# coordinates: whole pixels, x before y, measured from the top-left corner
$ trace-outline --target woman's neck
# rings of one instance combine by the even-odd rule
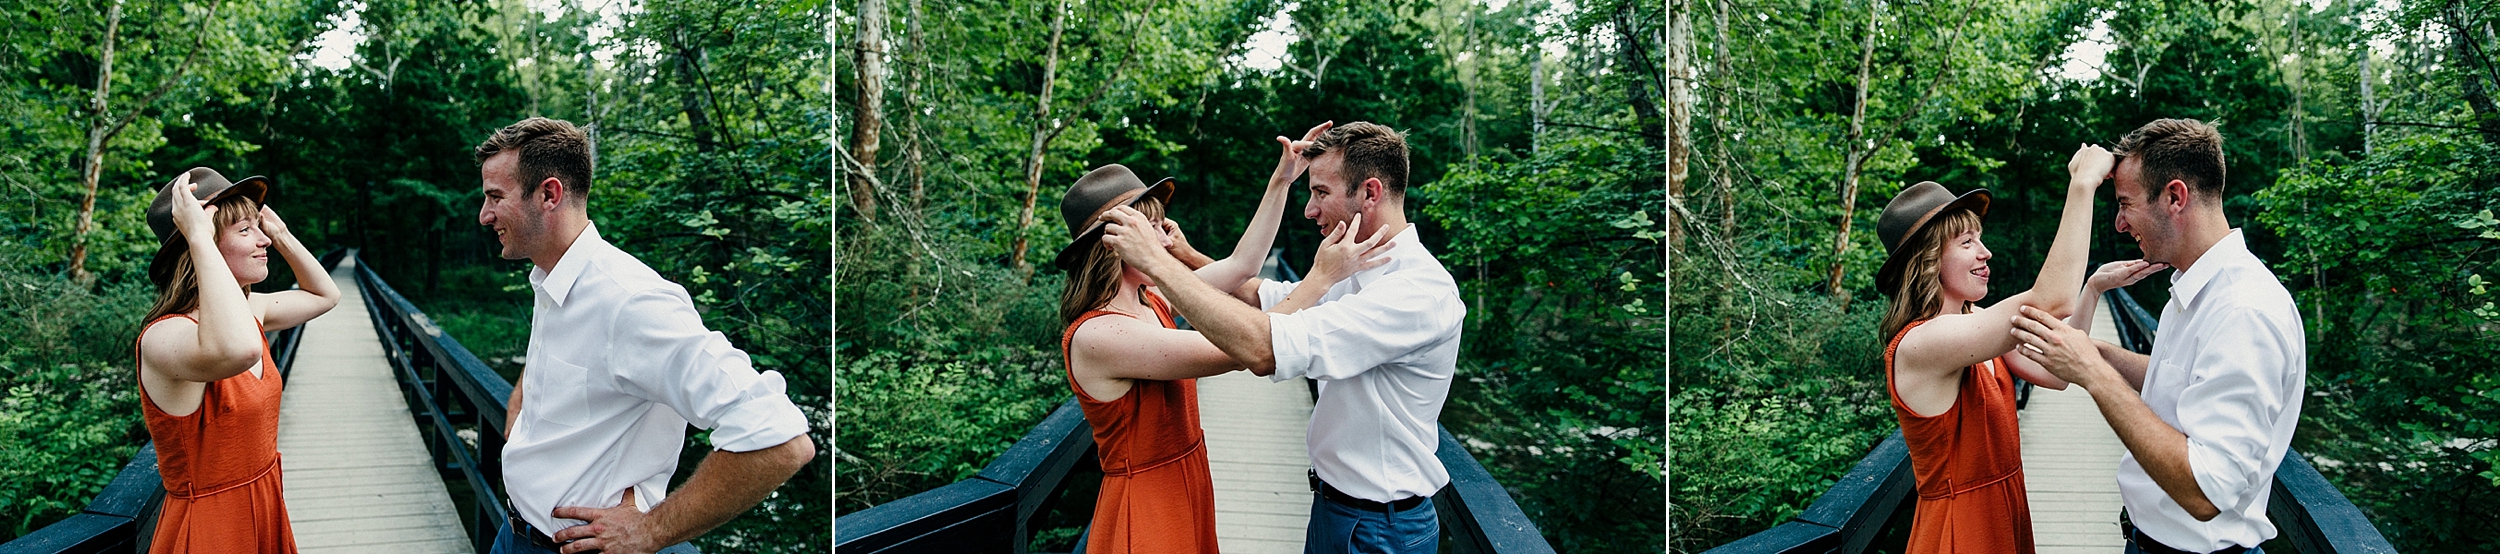
[[[1153,309],[1143,302],[1141,292],[1144,285],[1123,281],[1112,298],[1101,309],[1117,312],[1143,318],[1153,316]]]

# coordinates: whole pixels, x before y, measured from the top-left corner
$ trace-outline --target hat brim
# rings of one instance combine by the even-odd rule
[[[1170,206],[1172,195],[1176,187],[1176,178],[1166,177],[1143,189],[1141,193],[1128,196],[1127,200],[1113,202],[1096,211],[1092,223],[1054,257],[1053,265],[1067,271],[1075,271],[1075,266],[1083,257],[1083,253],[1096,245],[1107,224],[1100,219],[1102,215],[1117,207],[1132,206],[1146,198],[1152,197]]]
[[[148,268],[148,274],[153,282],[161,288],[168,285],[171,278],[170,272],[174,263],[188,248],[178,229],[162,241]],[[267,177],[255,175],[235,182],[230,186],[202,201],[204,205],[211,204],[237,196],[247,196],[257,203],[265,205],[271,182]]]
[[[1903,235],[1902,245],[1914,244],[1926,227],[1936,216],[1952,210],[1967,208],[1984,218],[1992,198],[1987,189],[1980,188],[1965,192],[1953,200],[1928,211],[1917,219]],[[1876,274],[1876,283],[1879,293],[1886,297],[1895,296],[1899,284],[1900,274],[1904,269],[1908,256],[1903,256],[1901,252],[1889,252],[1885,261]]]

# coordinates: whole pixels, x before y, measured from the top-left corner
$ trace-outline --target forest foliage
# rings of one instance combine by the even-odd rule
[[[1884,255],[1872,225],[1885,201],[1907,184],[1933,179],[1956,191],[1987,187],[1996,199],[1985,219],[1999,298],[2028,285],[2044,254],[2061,202],[2064,160],[2081,143],[2107,144],[2154,118],[2195,118],[2221,127],[2229,170],[2225,213],[2296,297],[2309,329],[2308,399],[2294,444],[2403,551],[2494,551],[2500,541],[2492,507],[2500,490],[2500,401],[2494,401],[2500,310],[2492,307],[2500,224],[2487,215],[2500,204],[2500,110],[2490,97],[2500,78],[2489,55],[2500,6],[2487,2],[2224,1],[2066,2],[1971,0],[1941,2],[1675,0],[1670,7],[1689,33],[1670,37],[1672,89],[1689,107],[1679,184],[1674,269],[1671,403],[1674,411],[1673,551],[1698,551],[1758,532],[1798,513],[1895,426],[1885,403],[1873,319],[1883,309],[1870,277]],[[2095,212],[2093,263],[2140,257],[2132,241],[2110,229],[2115,200],[2103,193]],[[2128,289],[2149,307],[2167,302],[2166,279],[2149,279]]]
[[[522,262],[496,259],[494,237],[474,223],[480,194],[472,147],[498,128],[532,115],[565,119],[586,126],[594,136],[596,165],[590,215],[604,236],[693,294],[707,324],[753,356],[757,369],[783,372],[792,398],[810,418],[820,455],[762,505],[698,540],[707,551],[814,552],[829,540],[831,467],[829,417],[831,192],[824,185],[830,143],[828,3],[818,0],[755,3],[658,0],[631,2],[229,0],[124,2],[0,1],[0,137],[0,185],[21,201],[0,203],[0,279],[12,290],[0,307],[1,372],[0,431],[12,453],[0,475],[46,475],[45,480],[0,479],[0,514],[10,537],[76,512],[146,438],[126,375],[138,319],[155,293],[140,273],[155,244],[140,219],[155,187],[188,166],[210,166],[231,177],[266,175],[274,181],[270,203],[316,252],[359,247],[362,259],[480,355],[514,378],[527,337],[529,295]],[[689,475],[709,443],[692,432],[677,480]],[[92,182],[92,228],[80,230]]]
[[[1442,420],[1511,492],[1559,550],[1578,552],[1647,552],[1664,542],[1662,366],[1665,203],[1660,5],[1638,1],[1546,2],[1177,0],[922,2],[865,0],[837,17],[842,54],[836,73],[841,165],[837,279],[838,512],[854,512],[969,477],[1070,396],[1063,372],[1055,312],[1064,274],[1044,262],[1069,240],[1056,212],[1060,192],[1092,166],[1124,163],[1148,179],[1178,179],[1172,216],[1199,251],[1225,253],[1247,224],[1275,157],[1272,139],[1324,122],[1373,121],[1407,133],[1412,165],[1408,212],[1426,243],[1459,280],[1470,308],[1458,378]],[[1288,264],[1305,268],[1319,239],[1311,224],[1290,214],[1276,242]],[[1298,184],[1289,204],[1297,213],[1305,197]]]

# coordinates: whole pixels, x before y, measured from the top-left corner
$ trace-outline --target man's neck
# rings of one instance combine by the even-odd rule
[[[1358,241],[1369,240],[1373,234],[1387,230],[1395,233],[1406,228],[1407,220],[1401,203],[1383,203],[1378,205],[1377,213],[1368,213],[1363,216],[1364,229],[1360,229],[1354,240]]]
[[[2197,216],[2180,222],[2182,250],[2170,264],[2183,273],[2189,270],[2216,244],[2233,232],[2219,206],[2200,211]]]
[[[580,235],[590,227],[590,223],[585,216],[577,217],[567,217],[566,215],[557,215],[553,232],[555,239],[546,251],[532,257],[533,264],[543,272],[552,273],[563,257],[578,239]]]

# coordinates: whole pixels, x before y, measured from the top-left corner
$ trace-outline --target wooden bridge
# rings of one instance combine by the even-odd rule
[[[282,457],[286,504],[301,553],[340,552],[474,553],[466,531],[421,436],[375,330],[355,272],[356,259],[352,255],[339,262],[330,275],[344,293],[342,301],[328,313],[306,324],[295,361],[307,371],[289,373],[281,411],[278,447]]]
[[[2023,461],[2036,546],[2040,554],[2103,554],[2123,551],[2124,541],[2117,520],[2122,504],[2116,485],[2116,469],[2125,450],[2088,393],[2082,387],[2069,387],[2065,392],[2033,387],[2023,409],[2019,411]],[[2091,337],[2114,343],[2121,342],[2108,302],[2099,302],[2092,322]]]

